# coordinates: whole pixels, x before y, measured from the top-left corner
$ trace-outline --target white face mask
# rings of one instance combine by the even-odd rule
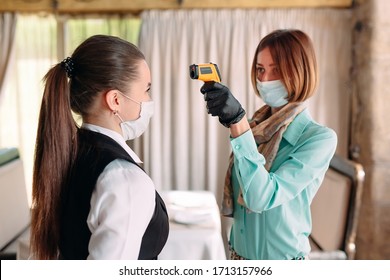
[[[126,141],[134,139],[140,136],[145,132],[148,127],[150,119],[152,116],[154,112],[154,103],[151,99],[150,101],[147,101],[139,103],[141,107],[140,116],[139,118],[135,120],[125,121],[120,117],[118,113],[115,113],[121,121],[120,125],[121,127],[123,136],[125,140]]]
[[[275,108],[283,106],[287,104],[288,102],[286,98],[288,97],[288,93],[283,83],[279,80],[261,82],[257,79],[257,88],[263,101],[268,105],[273,108]]]

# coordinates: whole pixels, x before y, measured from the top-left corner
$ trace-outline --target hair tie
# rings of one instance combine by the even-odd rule
[[[61,66],[65,69],[68,77],[69,78],[73,77],[74,67],[74,63],[71,57],[68,57],[61,62]]]

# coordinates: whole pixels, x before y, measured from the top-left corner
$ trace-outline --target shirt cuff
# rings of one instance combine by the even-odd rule
[[[230,139],[232,150],[236,158],[239,159],[250,156],[250,155],[259,154],[257,149],[257,145],[254,138],[253,134],[251,130],[249,130],[236,138],[230,138]]]

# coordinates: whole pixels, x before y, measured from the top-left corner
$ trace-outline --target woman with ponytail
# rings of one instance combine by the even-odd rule
[[[147,128],[153,112],[153,103],[149,94],[151,83],[150,70],[141,51],[134,45],[117,37],[104,35],[96,35],[89,38],[76,48],[72,56],[53,66],[44,77],[45,85],[39,119],[36,143],[33,176],[33,191],[31,245],[32,258],[39,259],[157,259],[168,237],[168,219],[165,206],[152,181],[139,165],[140,159],[125,142],[140,136]],[[82,118],[82,126],[78,126],[73,117],[73,112]]]

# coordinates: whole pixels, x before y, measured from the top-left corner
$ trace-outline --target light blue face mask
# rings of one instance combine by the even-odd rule
[[[279,80],[261,82],[257,79],[257,88],[264,103],[268,105],[273,108],[275,108],[283,106],[287,104],[288,102],[286,98],[288,97],[288,93],[283,83]]]

